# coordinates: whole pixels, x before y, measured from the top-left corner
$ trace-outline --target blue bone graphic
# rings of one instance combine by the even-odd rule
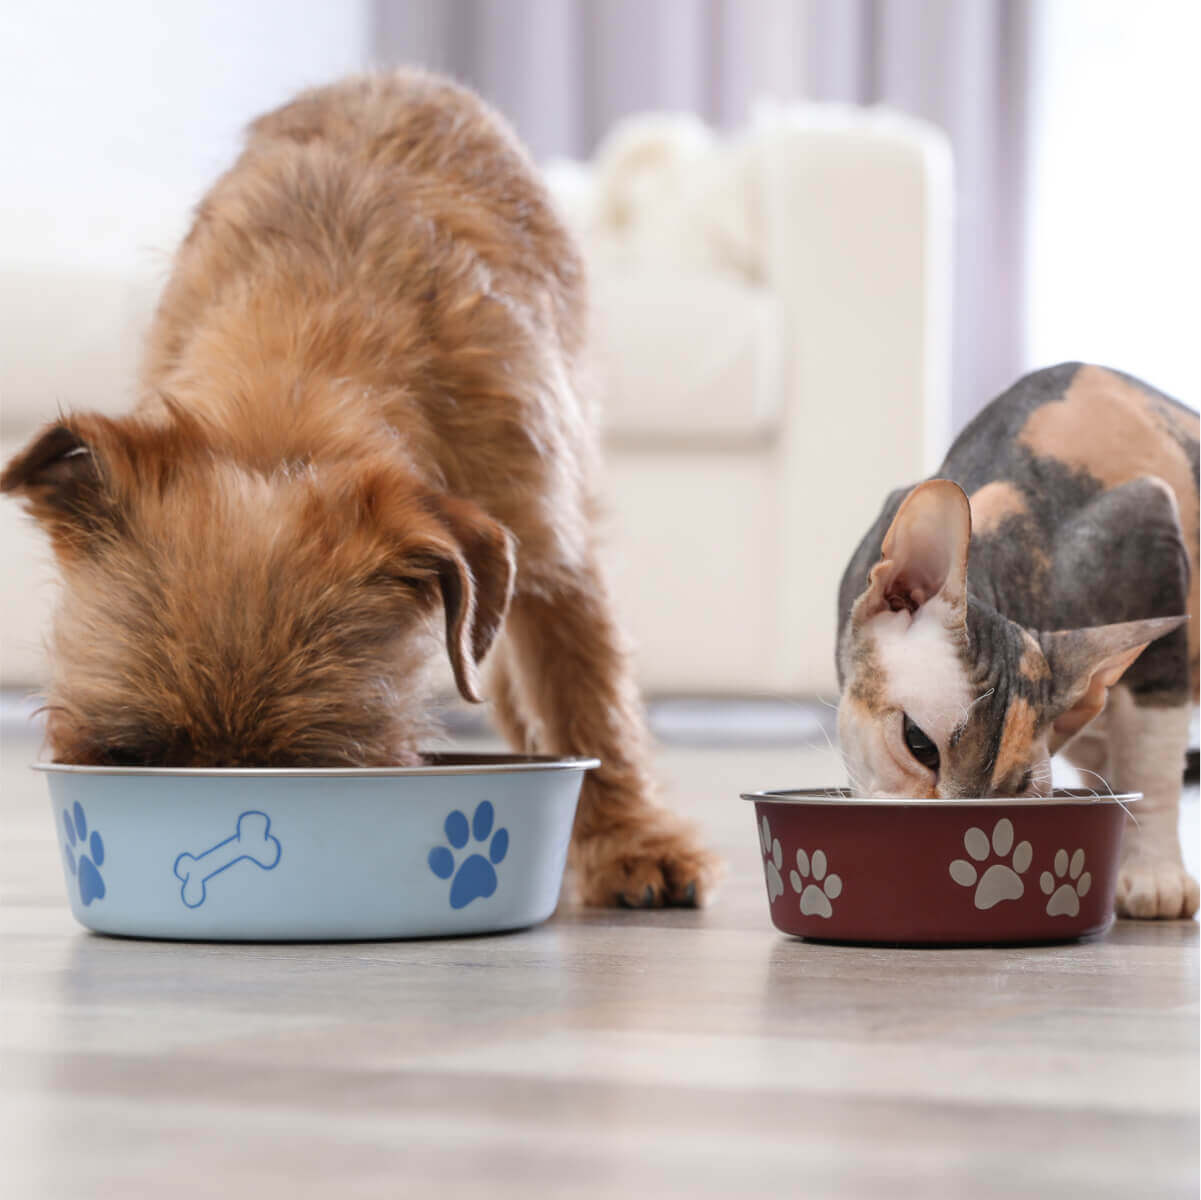
[[[174,874],[182,881],[181,898],[186,907],[195,908],[205,902],[207,881],[245,858],[264,870],[271,870],[278,864],[281,854],[280,841],[270,834],[270,819],[264,812],[248,811],[239,815],[235,834],[198,855],[181,853],[174,862]]]

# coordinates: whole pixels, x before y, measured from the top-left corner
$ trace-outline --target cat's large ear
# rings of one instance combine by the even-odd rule
[[[868,585],[857,601],[852,616],[857,623],[881,612],[906,610],[913,612],[937,596],[946,604],[948,624],[966,623],[966,579],[972,517],[967,497],[958,485],[946,479],[933,479],[918,485],[905,497],[883,540],[881,558],[869,574]]]
[[[1116,683],[1150,643],[1171,632],[1188,620],[1187,616],[1143,620],[1041,634],[1039,640],[1052,674],[1052,726],[1049,742],[1049,750],[1054,753],[1098,714],[1104,706],[1108,689]]]

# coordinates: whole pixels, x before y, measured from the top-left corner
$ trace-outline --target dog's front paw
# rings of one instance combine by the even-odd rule
[[[1171,919],[1192,917],[1198,911],[1199,899],[1198,884],[1179,861],[1169,858],[1154,858],[1140,855],[1123,862],[1119,872],[1115,904],[1118,915],[1142,919]]]
[[[642,908],[668,906],[699,907],[709,902],[724,871],[721,860],[703,847],[696,832],[685,824],[663,811],[652,811],[638,822],[583,838],[572,850],[578,900],[585,905]]]

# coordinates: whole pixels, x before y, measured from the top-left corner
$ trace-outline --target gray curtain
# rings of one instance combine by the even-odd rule
[[[804,94],[805,58],[797,50],[803,45],[806,3],[796,0],[376,0],[374,42],[378,64],[419,63],[448,73],[476,88],[511,119],[537,157],[589,155],[611,125],[623,116],[652,109],[691,111],[720,126],[732,127],[747,117],[753,97],[764,94],[790,98]]]
[[[957,431],[981,406],[1015,380],[1025,364],[1024,326],[1028,151],[1028,104],[1032,25],[1028,0],[812,0],[807,94],[815,99],[886,105],[926,119],[942,128],[952,140],[955,167],[954,296],[952,351],[953,424]]]
[[[1030,0],[375,0],[373,54],[379,66],[416,62],[451,74],[475,87],[511,119],[537,157],[587,157],[613,122],[631,113],[653,109],[687,110],[727,129],[743,122],[756,96],[883,104],[924,118],[946,130],[955,151],[956,207],[952,373],[954,427],[961,428],[980,406],[1014,380],[1024,365],[1023,324],[1027,157],[1027,103],[1031,49]]]

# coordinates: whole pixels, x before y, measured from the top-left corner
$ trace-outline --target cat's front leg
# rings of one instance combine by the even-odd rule
[[[1142,791],[1145,799],[1134,806],[1134,820],[1127,819],[1115,904],[1120,915],[1139,918],[1189,918],[1198,910],[1198,885],[1183,864],[1179,839],[1179,804],[1184,757],[1188,740],[1190,712],[1189,704],[1156,704],[1141,695],[1137,700],[1127,687],[1116,687],[1110,692],[1105,715],[1110,742],[1111,787],[1117,792]]]

